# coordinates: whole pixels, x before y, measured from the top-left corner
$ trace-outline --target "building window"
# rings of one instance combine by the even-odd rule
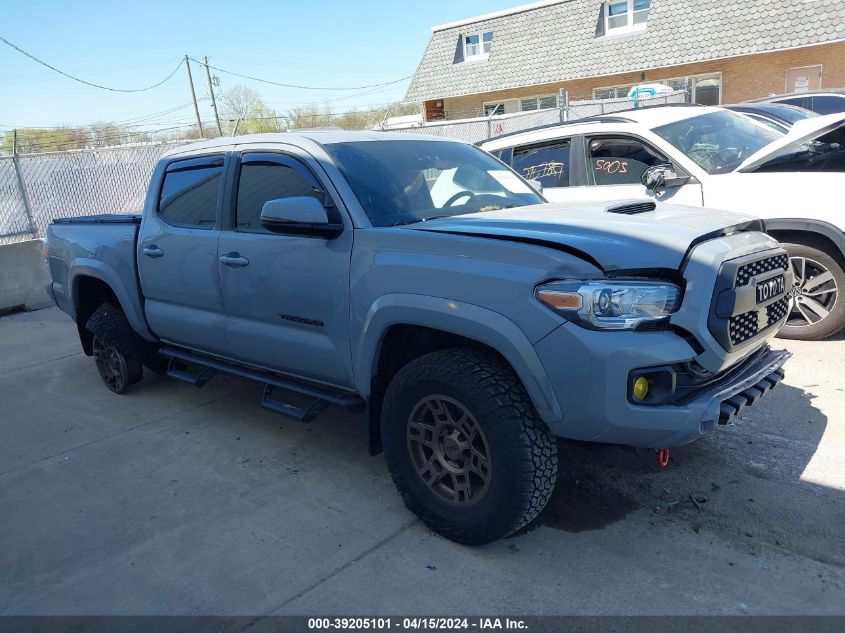
[[[631,84],[629,85],[618,86],[606,88],[598,88],[593,90],[594,99],[600,100],[611,99],[626,99],[631,88],[637,84]]]
[[[608,33],[645,28],[648,18],[651,2],[651,0],[612,0],[605,3],[605,33]]]
[[[465,35],[463,39],[464,45],[464,60],[481,59],[486,59],[491,50],[492,46],[493,33],[490,30],[489,32],[477,33]]]
[[[484,103],[484,115],[487,116],[500,115],[505,113],[505,107],[504,103]]]
[[[653,83],[663,84],[677,91],[689,89],[691,102],[701,105],[719,105],[721,101],[721,87],[722,77],[720,73],[715,74],[666,79],[653,80]],[[593,89],[593,98],[599,100],[608,99],[626,99],[631,88],[640,84],[628,84],[617,86]]]
[[[520,111],[529,111],[541,109],[558,108],[557,95],[545,95],[543,96],[526,98],[520,99]]]

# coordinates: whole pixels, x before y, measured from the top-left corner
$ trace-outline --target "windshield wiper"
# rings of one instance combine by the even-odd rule
[[[420,223],[442,218],[453,217],[452,215],[445,214],[443,215],[439,215],[425,216],[421,218],[413,220],[400,220],[390,226],[399,226]]]
[[[488,211],[507,209],[523,205],[511,204],[504,204],[502,205],[488,205],[488,207],[483,210],[476,210],[462,213],[425,216],[415,220],[408,220],[406,219],[400,220],[390,226],[399,226],[420,223],[445,218],[450,218],[465,215],[471,215]]]

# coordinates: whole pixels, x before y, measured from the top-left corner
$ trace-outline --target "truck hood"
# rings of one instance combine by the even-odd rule
[[[735,172],[750,172],[760,167],[766,163],[779,157],[795,151],[802,145],[817,139],[845,124],[845,113],[836,113],[828,115],[799,120],[794,124],[787,134],[767,145],[751,155],[736,168]]]
[[[573,253],[607,271],[656,268],[678,269],[690,247],[699,242],[741,230],[761,230],[761,224],[755,217],[747,214],[658,203],[653,211],[629,212],[638,206],[654,204],[648,199],[609,203],[579,204],[555,203],[462,215],[416,223],[407,227],[414,230],[466,235],[543,245]]]

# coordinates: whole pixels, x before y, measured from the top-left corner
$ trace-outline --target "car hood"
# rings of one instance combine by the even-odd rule
[[[809,118],[797,121],[792,127],[787,134],[762,148],[750,156],[737,167],[736,172],[750,172],[770,161],[796,150],[802,145],[812,141],[836,129],[845,123],[845,113],[836,113],[823,116]]]
[[[653,205],[650,200],[631,200],[611,203],[579,204],[554,203],[448,217],[414,224],[406,227],[415,230],[466,235],[543,245],[573,253],[606,271],[657,268],[679,269],[689,248],[696,243],[740,230],[760,230],[762,225],[755,217],[747,214],[658,203],[653,210],[628,214],[633,205]]]

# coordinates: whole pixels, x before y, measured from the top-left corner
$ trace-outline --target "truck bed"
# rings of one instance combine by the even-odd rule
[[[73,289],[84,277],[87,284],[94,280],[107,284],[111,289],[137,331],[144,332],[146,328],[143,317],[142,300],[138,281],[136,244],[142,216],[133,214],[101,214],[54,220],[48,228],[46,240],[49,267],[52,278],[50,290],[57,305],[75,319],[77,318]]]

